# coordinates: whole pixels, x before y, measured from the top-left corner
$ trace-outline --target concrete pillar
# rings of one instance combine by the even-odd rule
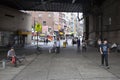
[[[94,16],[93,15],[89,15],[89,40],[94,40],[95,36],[94,25]]]
[[[90,16],[85,17],[85,26],[86,38],[90,40],[95,39],[95,32],[96,34],[95,30],[95,26],[96,22],[94,22],[95,20],[94,21],[95,17],[92,15],[88,15]]]
[[[97,39],[98,38],[103,39],[103,17],[102,19],[103,16],[101,15],[103,14],[97,16],[97,18],[98,24],[97,22],[98,26],[95,27],[98,29],[98,31],[97,29],[98,35]]]
[[[116,42],[116,43],[120,44],[120,37],[119,39],[120,35],[120,0],[106,0],[101,7],[102,8],[103,18],[103,28],[102,26],[104,36],[102,37],[106,38],[112,43]]]
[[[83,35],[86,40],[88,40],[89,36],[89,17],[84,15],[84,30],[83,28],[84,32]]]
[[[0,31],[1,31],[16,32],[17,30],[25,32],[23,31],[31,31],[32,29],[32,21],[31,23],[32,19],[32,18],[30,14],[18,11],[19,10],[13,9],[5,6],[1,6],[0,4]],[[30,39],[31,34],[29,34],[27,38],[28,38],[26,43],[29,44],[31,41],[31,37]]]

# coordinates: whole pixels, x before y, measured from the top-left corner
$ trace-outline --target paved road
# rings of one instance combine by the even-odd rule
[[[0,80],[12,80],[18,73],[19,75],[19,71],[20,73],[23,69],[24,71],[24,68],[32,62],[36,57],[35,53],[35,49],[33,47],[31,48],[30,46],[29,48],[17,49],[16,51],[17,55],[24,55],[26,57],[26,61],[25,61],[18,65],[18,67],[14,67],[12,64],[8,63],[6,63],[6,67],[4,70],[2,67],[2,61],[0,64]],[[5,52],[5,54],[6,54],[6,53]]]
[[[30,62],[32,63],[30,64],[16,76],[11,80],[119,80],[119,78],[115,75],[104,68],[100,67],[98,64],[94,63],[94,61],[87,57],[87,56],[80,53],[76,52],[76,49],[72,47],[68,47],[70,48],[63,48],[61,49],[61,53],[59,54],[52,53],[48,53],[48,49],[46,48],[44,48],[44,53],[38,56],[37,57],[34,61]],[[101,59],[94,58],[96,59],[99,61]],[[89,52],[85,53],[83,54],[88,54]]]

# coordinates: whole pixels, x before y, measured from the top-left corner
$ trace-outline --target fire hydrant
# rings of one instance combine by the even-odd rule
[[[6,67],[6,60],[4,58],[2,61],[2,66],[4,70]]]

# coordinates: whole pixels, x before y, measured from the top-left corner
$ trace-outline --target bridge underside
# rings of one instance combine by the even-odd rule
[[[87,11],[91,8],[93,7],[91,6],[97,5],[95,6],[99,6],[106,0],[0,0],[0,2],[3,6],[4,5],[20,10],[29,10],[44,11],[48,11],[63,12],[80,12]]]
[[[85,23],[84,31],[84,35],[87,40],[97,40],[99,38],[107,38],[109,41],[119,43],[120,31],[120,1],[118,0],[0,0],[0,5],[2,5],[10,7],[18,10],[35,11],[46,11],[63,12],[82,12],[83,14],[83,18]],[[116,38],[117,37],[119,38]]]

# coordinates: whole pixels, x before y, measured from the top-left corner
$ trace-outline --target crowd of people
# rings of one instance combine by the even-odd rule
[[[81,42],[80,38],[73,38],[70,44],[70,41],[67,39],[66,38],[63,42],[63,46],[62,44],[63,48],[65,48],[69,45],[71,44],[75,47],[74,45],[78,46],[76,48],[79,53],[80,49],[82,51],[86,51],[87,49],[87,44],[86,40],[82,40]],[[53,46],[49,49],[49,53],[55,52],[58,53],[60,52],[61,43],[59,42],[61,42],[60,38],[58,38],[54,40]]]
[[[107,39],[104,39],[103,41],[100,39],[99,38],[97,44],[98,42],[98,49],[101,54],[101,66],[104,66],[104,61],[105,63],[105,65],[108,69],[109,67],[108,58],[110,50],[110,45],[109,47]],[[78,52],[83,51],[85,51],[86,53],[87,47],[87,41],[85,40],[80,40],[80,38],[73,38],[71,44],[74,46],[76,43],[77,47],[76,47]],[[49,50],[50,53],[56,52],[54,53],[60,53],[60,46],[61,48],[60,38],[59,37],[55,39],[53,45]],[[16,64],[16,60],[18,60],[20,63],[20,61],[17,57],[16,55],[13,47],[10,47],[12,48],[8,51],[7,56],[7,58],[11,60],[11,61],[14,60],[14,64]],[[67,39],[66,39],[64,43],[65,45],[69,45],[67,44],[69,43]],[[45,39],[44,42],[46,44],[49,42],[48,39]]]

